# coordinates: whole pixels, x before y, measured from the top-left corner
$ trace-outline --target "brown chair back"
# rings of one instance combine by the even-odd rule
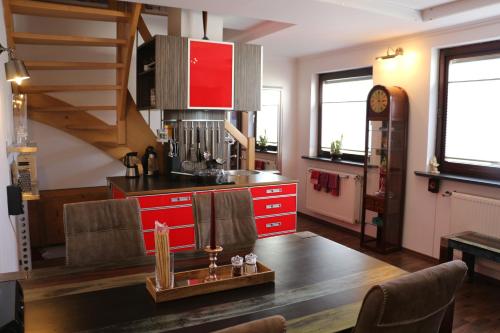
[[[137,199],[128,199],[93,201],[68,204],[64,205],[63,217],[64,221],[66,244],[66,266],[81,266],[145,255],[145,251],[139,207]]]
[[[273,316],[245,323],[214,332],[212,333],[275,333],[282,333],[286,332],[286,323],[285,318],[279,315],[275,315],[277,316]]]
[[[420,332],[433,333],[439,332],[445,314],[449,307],[454,307],[454,294],[463,282],[467,269],[466,265],[461,261],[457,260],[419,271],[371,288],[365,297],[353,333],[416,333]]]

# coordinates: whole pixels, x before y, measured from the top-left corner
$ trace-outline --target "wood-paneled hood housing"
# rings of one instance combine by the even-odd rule
[[[149,41],[139,46],[137,59],[138,63],[137,91],[138,109],[187,110],[187,93],[188,85],[187,81],[188,65],[188,38],[175,36],[156,35]],[[260,111],[261,103],[262,73],[262,46],[242,43],[234,43],[234,111]],[[146,58],[155,60],[155,68],[149,73],[141,72]],[[152,105],[150,97],[151,89],[155,90],[156,103]]]

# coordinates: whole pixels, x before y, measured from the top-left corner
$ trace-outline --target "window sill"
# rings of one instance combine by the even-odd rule
[[[263,151],[257,150],[254,152],[262,154],[276,155],[279,153],[276,151]]]
[[[500,188],[500,181],[496,180],[492,180],[473,177],[465,176],[450,174],[443,173],[437,174],[432,173],[423,171],[414,171],[415,175],[422,177],[439,179],[446,180],[454,181],[478,185],[482,185],[487,186]]]
[[[302,159],[312,160],[316,161],[325,162],[329,163],[346,165],[358,167],[364,167],[364,163],[360,162],[351,161],[345,160],[333,160],[329,158],[313,156],[302,156]]]

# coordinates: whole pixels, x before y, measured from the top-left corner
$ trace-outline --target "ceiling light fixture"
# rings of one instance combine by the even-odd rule
[[[386,52],[386,55],[382,56],[379,56],[375,58],[376,60],[381,61],[383,60],[395,58],[403,55],[404,53],[403,48],[399,47],[395,49],[389,47]]]
[[[14,49],[5,47],[0,44],[0,54],[6,51],[8,52],[8,60],[5,64],[5,70],[6,80],[10,82],[15,82],[19,85],[23,80],[31,78],[27,70],[23,61],[16,58],[14,53]]]

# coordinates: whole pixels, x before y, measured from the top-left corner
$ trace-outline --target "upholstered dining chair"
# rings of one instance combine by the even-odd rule
[[[136,199],[131,198],[127,199],[94,201],[68,204],[64,205],[63,215],[66,241],[66,266],[81,266],[145,255],[145,248],[143,238],[139,205]]]
[[[214,332],[212,333],[282,333],[286,332],[286,323],[285,318],[279,315],[268,317],[234,326]]]
[[[468,270],[464,262],[456,260],[419,271],[371,288],[365,297],[353,333],[441,333],[445,331],[441,326],[447,310],[453,312],[455,293],[462,283]]]

